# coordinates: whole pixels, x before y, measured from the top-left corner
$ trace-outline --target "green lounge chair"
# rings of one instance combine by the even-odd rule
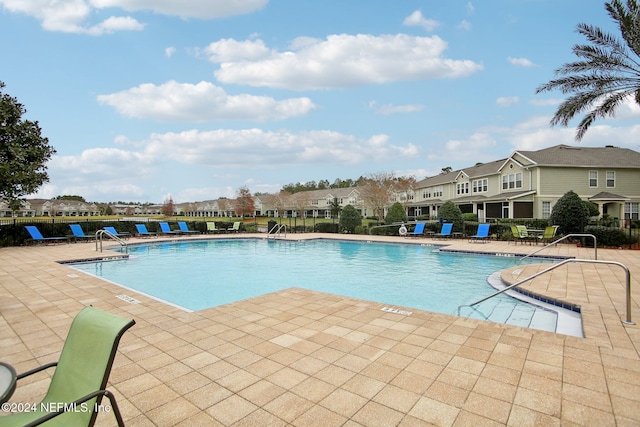
[[[233,226],[230,230],[237,233],[240,229],[241,222],[235,222],[234,221]]]
[[[113,393],[105,389],[122,334],[135,324],[134,320],[108,313],[93,307],[86,307],[77,314],[72,323],[60,355],[58,362],[50,363],[26,372],[17,376],[18,381],[26,377],[51,367],[55,368],[48,390],[43,400],[37,406],[33,404],[32,410],[0,417],[0,426],[15,426],[36,425],[46,422],[46,426],[93,426],[100,409],[105,412],[105,406],[100,406],[103,395],[109,399],[110,411],[114,413],[119,426],[125,426]]]
[[[519,238],[521,241],[525,242],[529,241],[530,245],[533,240],[532,236],[529,233],[525,225],[517,225],[516,228],[518,232]]]
[[[552,241],[555,237],[558,227],[559,226],[547,226],[541,236],[537,236],[542,240],[543,243],[551,243]]]
[[[212,221],[206,223],[207,227],[207,233],[212,233],[216,234],[217,233],[226,231],[226,230],[219,228],[217,228],[216,223]]]

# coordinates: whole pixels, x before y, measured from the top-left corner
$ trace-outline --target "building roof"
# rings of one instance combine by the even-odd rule
[[[621,148],[612,146],[600,147],[587,147],[560,145],[551,147],[535,151],[526,151],[518,150],[513,154],[518,154],[531,161],[532,164],[539,166],[593,167],[640,168],[640,153],[626,148]]]
[[[629,198],[624,196],[618,195],[614,193],[608,192],[604,191],[606,192],[600,192],[588,198],[589,200],[608,201],[626,201],[630,200]]]

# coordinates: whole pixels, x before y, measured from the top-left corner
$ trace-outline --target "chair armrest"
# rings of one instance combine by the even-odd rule
[[[119,427],[125,427],[122,416],[116,402],[115,397],[109,390],[98,390],[80,398],[67,405],[70,409],[76,407],[87,401],[102,395],[107,397],[109,400]],[[66,412],[63,408],[58,411],[49,413],[38,419],[24,425],[24,427],[33,427],[44,423]]]
[[[16,377],[18,380],[31,375],[49,368],[57,366],[58,362],[53,362],[49,363],[33,369],[20,374]]]

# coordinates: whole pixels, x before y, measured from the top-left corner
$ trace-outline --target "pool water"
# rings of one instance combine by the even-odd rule
[[[292,287],[297,287],[378,302],[389,305],[457,315],[459,305],[468,304],[495,291],[486,281],[492,273],[520,264],[517,258],[438,252],[436,247],[410,244],[393,244],[326,240],[292,241],[253,239],[217,240],[155,243],[129,246],[130,259],[92,263],[74,264],[74,268],[190,310],[196,311],[261,295]],[[505,295],[500,295],[482,304],[466,315],[504,322],[503,318],[514,315],[516,320],[524,314],[526,326],[537,327],[534,320],[536,308]],[[545,317],[543,329],[555,330],[555,313],[547,310],[538,311],[538,318]],[[539,258],[528,262],[542,262]]]

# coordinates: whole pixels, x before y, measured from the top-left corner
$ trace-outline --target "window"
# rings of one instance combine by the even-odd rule
[[[488,179],[484,178],[486,179],[474,180],[472,183],[472,191],[473,193],[486,192],[488,191]]]
[[[427,199],[431,197],[431,189],[428,188],[428,189],[423,190],[423,199]]]
[[[615,171],[607,171],[606,174],[606,187],[609,188],[615,188]]]
[[[598,171],[589,171],[589,187],[593,188],[598,186]]]
[[[629,219],[636,220],[640,219],[640,203],[635,202],[633,203],[625,203],[625,207],[624,209],[625,215],[625,219]]]
[[[505,190],[507,189],[522,188],[522,173],[518,172],[519,173],[515,173],[502,176],[502,189]]]
[[[458,195],[467,194],[469,193],[469,183],[467,182],[463,183],[456,184],[457,193]]]
[[[549,218],[551,213],[551,202],[547,201],[543,201],[542,204],[542,218],[545,219]]]

